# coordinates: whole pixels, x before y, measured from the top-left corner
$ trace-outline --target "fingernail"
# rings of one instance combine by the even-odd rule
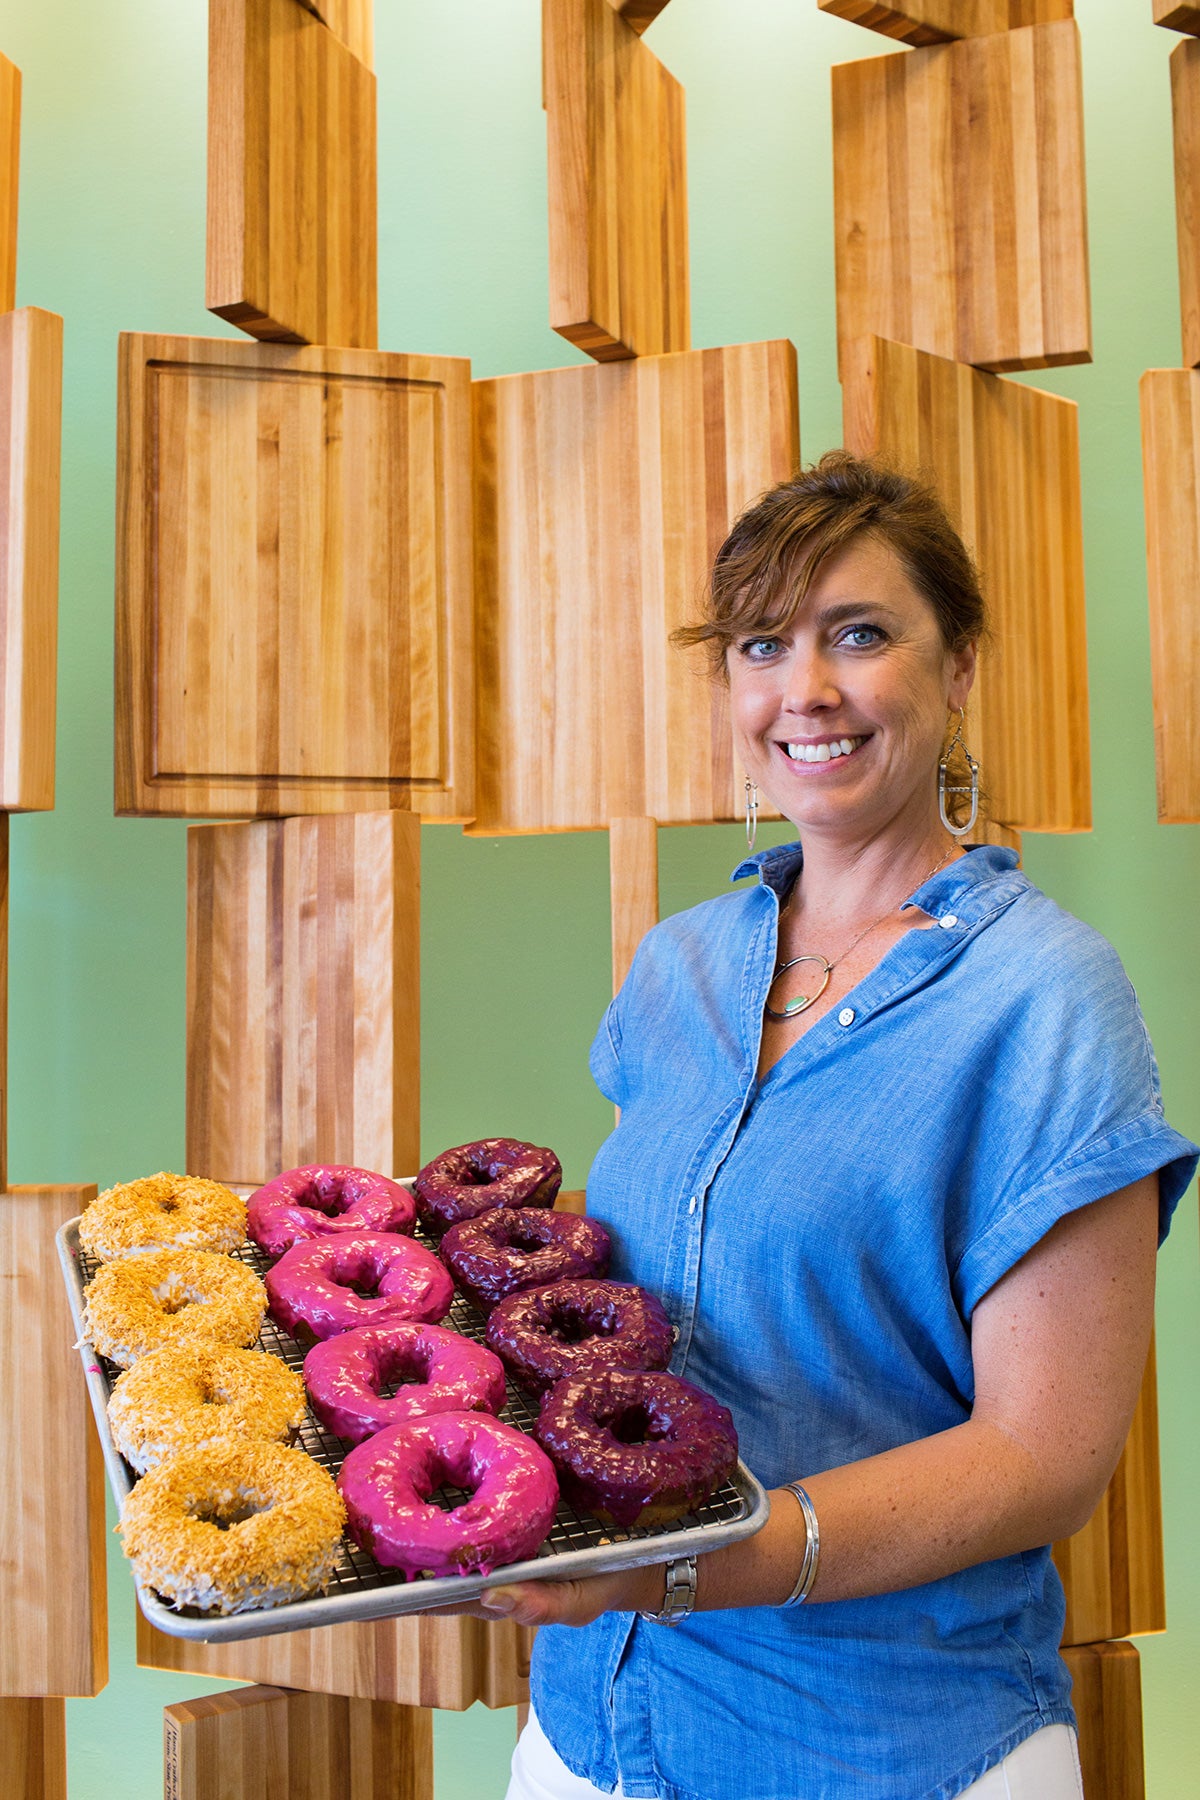
[[[481,1603],[485,1609],[505,1615],[512,1613],[516,1604],[516,1597],[506,1590],[491,1590],[485,1591],[481,1598]]]

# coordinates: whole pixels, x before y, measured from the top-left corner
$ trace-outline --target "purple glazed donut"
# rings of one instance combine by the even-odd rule
[[[611,1249],[609,1234],[599,1222],[573,1214],[523,1208],[501,1207],[450,1227],[441,1243],[440,1254],[462,1292],[484,1311],[518,1290],[574,1277],[603,1277],[607,1272]]]
[[[500,1138],[473,1142],[446,1151],[419,1170],[413,1186],[421,1216],[436,1230],[499,1207],[552,1207],[561,1184],[562,1172],[558,1157],[552,1150],[511,1139]]]
[[[664,1523],[690,1512],[731,1474],[737,1462],[737,1437],[730,1411],[700,1389],[669,1373],[614,1368],[561,1380],[544,1396],[534,1433],[558,1469],[564,1498],[602,1520],[626,1527]]]
[[[248,1235],[270,1255],[279,1256],[295,1243],[323,1236],[359,1231],[383,1233],[412,1233],[417,1209],[409,1190],[381,1174],[345,1165],[311,1165],[285,1172],[255,1191],[248,1202]]]
[[[507,1396],[503,1366],[491,1352],[457,1332],[426,1322],[397,1322],[382,1326],[361,1327],[317,1343],[307,1354],[302,1370],[313,1412],[325,1427],[354,1444],[392,1425],[432,1413],[479,1410],[498,1414]],[[383,1390],[401,1378],[407,1383],[389,1397]]]
[[[383,1566],[402,1570],[408,1578],[424,1573],[436,1576],[479,1573],[532,1556],[549,1533],[559,1495],[552,1463],[538,1445],[517,1429],[481,1412],[435,1414],[386,1429],[349,1452],[336,1482],[347,1507],[349,1534]],[[448,1513],[429,1499],[444,1482],[467,1490],[471,1498]]]
[[[286,1253],[264,1276],[271,1315],[295,1337],[323,1340],[360,1326],[410,1320],[440,1321],[453,1300],[453,1283],[435,1254],[404,1236],[361,1233],[299,1243]]]
[[[549,1286],[519,1291],[497,1304],[489,1317],[485,1339],[521,1385],[539,1393],[565,1377],[611,1367],[642,1369],[664,1368],[670,1358],[675,1333],[660,1302],[638,1286],[598,1280],[563,1280]]]

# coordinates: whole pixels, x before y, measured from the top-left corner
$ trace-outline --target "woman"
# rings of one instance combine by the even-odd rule
[[[976,573],[935,499],[911,482],[838,452],[766,496],[739,521],[717,558],[707,621],[684,636],[714,646],[728,681],[735,745],[750,780],[796,827],[799,840],[742,864],[754,885],[666,921],[649,934],[595,1041],[592,1072],[622,1113],[589,1178],[589,1210],[614,1228],[619,1275],[659,1292],[680,1332],[672,1366],[733,1408],[745,1460],[771,1490],[770,1520],[756,1538],[677,1567],[493,1591],[487,1610],[539,1626],[532,1685],[535,1715],[518,1751],[510,1796],[655,1795],[671,1800],[931,1800],[1080,1794],[1067,1672],[1057,1653],[1065,1609],[1047,1546],[1085,1524],[1115,1467],[1134,1408],[1151,1328],[1155,1248],[1195,1167],[1196,1149],[1164,1123],[1152,1053],[1128,983],[1108,943],[1037,892],[1005,849],[961,847],[950,790],[968,786],[968,763],[943,761],[971,688],[984,620]]]

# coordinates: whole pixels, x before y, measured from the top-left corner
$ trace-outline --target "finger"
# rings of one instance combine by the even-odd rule
[[[523,1626],[588,1623],[596,1614],[596,1608],[587,1604],[581,1583],[539,1581],[489,1589],[481,1597],[481,1604],[490,1616],[506,1617]]]

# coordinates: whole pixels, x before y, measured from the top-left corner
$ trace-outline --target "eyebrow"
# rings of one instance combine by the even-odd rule
[[[866,613],[875,613],[894,620],[897,615],[882,601],[865,598],[861,600],[838,603],[821,609],[816,615],[816,622],[821,625],[836,625],[854,618],[860,618]]]

